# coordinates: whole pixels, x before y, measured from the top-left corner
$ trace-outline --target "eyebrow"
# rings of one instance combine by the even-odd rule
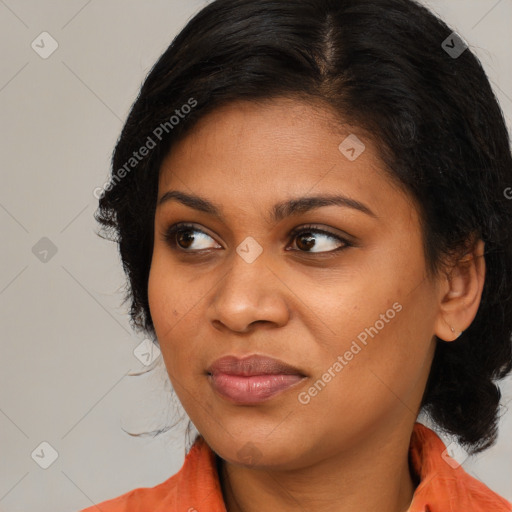
[[[377,215],[368,207],[362,203],[354,199],[341,195],[318,195],[316,196],[309,196],[292,199],[275,204],[270,212],[270,220],[276,223],[287,217],[307,212],[314,209],[327,206],[340,206],[350,208],[366,214],[377,219]],[[217,217],[223,219],[220,206],[204,198],[194,195],[175,190],[169,190],[158,200],[158,206],[173,200],[191,208]]]

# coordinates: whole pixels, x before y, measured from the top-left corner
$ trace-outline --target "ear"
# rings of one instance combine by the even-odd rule
[[[484,242],[478,239],[467,252],[453,264],[441,280],[439,290],[439,310],[435,325],[435,335],[442,340],[449,342],[455,340],[470,326],[476,315],[480,304],[485,278]]]

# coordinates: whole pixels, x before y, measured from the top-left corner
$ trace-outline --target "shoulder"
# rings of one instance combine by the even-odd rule
[[[467,473],[463,468],[451,455],[450,451],[434,431],[421,424],[417,423],[412,434],[410,449],[410,459],[412,468],[419,478],[419,484],[414,494],[413,501],[408,512],[457,512],[461,510],[468,512],[512,512],[512,504],[490,489],[484,484]]]
[[[180,471],[163,482],[151,488],[137,488],[117,497],[84,509],[80,512],[108,512],[146,512],[150,510],[154,512],[172,512],[177,511],[192,512],[196,509],[206,509],[210,512],[225,512],[219,480],[215,462],[215,455],[202,437],[198,437],[187,455]]]
[[[94,505],[81,511],[82,512],[98,512],[99,509],[103,512],[136,512],[146,510],[148,506],[155,512],[165,509],[159,507],[164,503],[167,511],[175,509],[169,509],[169,505],[176,501],[177,474],[157,486],[149,488],[137,488],[130,491],[115,498]]]

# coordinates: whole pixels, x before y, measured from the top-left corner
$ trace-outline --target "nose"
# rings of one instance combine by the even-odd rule
[[[240,333],[247,333],[257,324],[267,324],[274,327],[280,327],[286,324],[289,318],[289,310],[285,294],[286,286],[268,266],[264,253],[250,264],[236,253],[234,253],[226,273],[217,286],[217,291],[213,294],[209,308],[209,320],[216,329],[220,330],[225,329]]]

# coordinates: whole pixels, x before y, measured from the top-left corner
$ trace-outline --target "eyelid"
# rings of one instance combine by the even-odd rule
[[[332,231],[320,225],[314,224],[305,224],[293,229],[290,233],[290,237],[296,236],[301,233],[311,231],[324,234],[340,240],[347,243],[351,243],[352,237],[348,233]]]

